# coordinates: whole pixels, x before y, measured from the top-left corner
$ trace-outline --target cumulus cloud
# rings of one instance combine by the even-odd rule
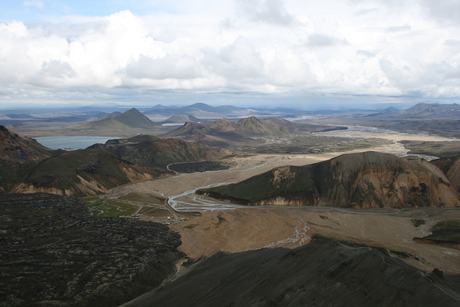
[[[180,10],[181,1],[177,0],[173,2],[174,11],[150,12],[141,17],[127,10],[100,17],[71,16],[58,22],[41,21],[31,22],[17,21],[0,24],[0,92],[11,99],[19,97],[55,97],[58,90],[62,97],[78,96],[77,92],[87,88],[107,100],[107,92],[120,94],[122,90],[136,89],[150,91],[162,89],[195,92],[223,92],[284,93],[295,92],[359,95],[409,95],[414,92],[429,97],[452,97],[459,94],[460,26],[455,20],[456,1],[441,1],[437,9],[432,1],[424,0],[413,1],[409,4],[398,1],[342,1],[330,0],[314,3],[298,0],[224,0],[218,3],[207,0],[195,0]]]
[[[177,79],[194,79],[200,77],[200,67],[194,58],[186,55],[168,55],[158,58],[153,58],[143,55],[141,55],[138,60],[128,63],[125,69],[126,77],[140,79],[144,78],[157,80],[170,79],[168,78]]]

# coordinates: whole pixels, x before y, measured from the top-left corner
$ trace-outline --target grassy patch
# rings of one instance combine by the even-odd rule
[[[165,198],[157,197],[152,195],[135,193],[129,193],[129,194],[119,197],[120,200],[125,200],[135,202],[139,202],[155,204],[163,204],[165,200]]]
[[[102,199],[103,198],[96,198],[94,199],[90,199],[85,202],[85,205],[90,209],[91,215],[95,216],[104,217],[116,217],[130,215],[134,213],[138,208],[137,206],[127,204],[120,202]]]

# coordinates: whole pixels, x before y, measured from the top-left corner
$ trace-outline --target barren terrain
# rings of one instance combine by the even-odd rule
[[[130,184],[110,190],[107,194],[112,200],[132,192],[167,199],[164,205],[155,205],[164,212],[160,215],[140,213],[140,219],[164,222],[181,235],[182,245],[178,248],[191,258],[197,259],[203,256],[209,257],[218,251],[236,252],[277,246],[294,247],[308,243],[313,235],[317,234],[388,249],[392,254],[417,267],[429,271],[438,268],[446,273],[455,274],[460,273],[460,250],[434,245],[414,243],[411,238],[425,236],[437,221],[446,220],[460,220],[460,209],[422,208],[385,211],[381,210],[363,211],[328,208],[296,207],[242,207],[226,202],[220,202],[194,193],[198,188],[240,181],[282,165],[304,165],[330,159],[344,152],[334,153],[291,155],[254,155],[235,157],[223,161],[231,167],[227,170],[199,173],[181,174],[173,177]],[[420,135],[409,135],[393,133],[382,134],[373,132],[368,133],[360,131],[359,137],[378,137],[396,141],[392,144],[371,149],[375,151],[388,152],[404,156],[407,151],[397,140],[439,141],[447,139]],[[131,203],[145,206],[148,202]],[[415,222],[422,220],[425,224],[419,225]]]

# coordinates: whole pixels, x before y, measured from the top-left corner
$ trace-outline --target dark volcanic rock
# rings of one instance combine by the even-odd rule
[[[235,184],[206,189],[198,190],[197,194],[204,194],[217,198],[226,199],[248,205],[275,205],[318,206],[364,208],[392,208],[415,207],[452,207],[460,205],[460,194],[451,187],[449,181],[439,168],[420,158],[400,158],[390,154],[374,152],[359,153],[343,155],[330,160],[303,166],[283,166]]]
[[[114,306],[133,298],[157,286],[167,277],[174,272],[174,263],[182,256],[176,249],[180,242],[179,235],[170,232],[166,226],[156,223],[131,221],[120,218],[91,218],[86,207],[77,199],[49,194],[12,194],[0,196],[0,240],[1,244],[0,257],[0,306],[48,306],[52,305],[65,306]]]
[[[355,247],[331,240],[319,238],[314,238],[310,244],[293,250],[278,248],[232,254],[219,253],[191,268],[189,272],[170,283],[150,293],[144,295],[124,305],[140,307],[149,306],[179,306],[183,307],[192,306],[372,306],[459,306],[460,292],[457,285],[441,272],[427,273],[417,269],[374,248],[368,247]]]

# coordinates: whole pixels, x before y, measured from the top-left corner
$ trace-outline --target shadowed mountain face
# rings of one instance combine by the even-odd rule
[[[197,264],[184,275],[160,288],[123,305],[140,307],[149,306],[200,306],[204,307],[211,306],[459,306],[460,292],[450,277],[443,277],[441,272],[426,273],[390,256],[386,252],[369,247],[355,247],[327,239],[315,238],[308,245],[292,250],[280,248],[245,252],[235,254],[219,253]]]
[[[140,135],[131,138],[123,139],[115,139],[107,141],[105,144],[98,144],[92,145],[89,149],[95,148],[105,150],[122,159],[145,165],[153,165],[186,162],[191,162],[211,160],[215,160],[231,153],[230,151],[222,149],[218,149],[197,143],[184,141],[177,139],[160,139],[156,137],[147,135]]]
[[[52,154],[52,150],[40,144],[36,141],[32,139],[25,137],[19,135],[10,131],[4,126],[0,125],[0,157],[5,158],[24,161],[27,160],[37,160],[46,157],[50,156]]]
[[[460,157],[453,157],[451,158],[445,158],[434,161],[432,161],[432,163],[442,170],[446,175],[452,185],[456,190],[460,192]]]
[[[287,166],[278,168],[235,184],[206,189],[198,190],[197,193],[248,205],[270,205],[323,206],[353,208],[386,208],[425,207],[430,206],[441,207],[446,206],[451,207],[460,205],[460,194],[451,187],[448,179],[437,167],[424,160],[417,158],[400,158],[390,154],[371,152],[343,155],[327,161],[305,166]]]
[[[122,160],[105,151],[99,150],[76,150],[78,151],[63,152],[54,156],[37,161],[28,163],[20,166],[16,165],[10,167],[10,173],[0,177],[0,191],[7,193],[21,193],[46,192],[57,194],[79,196],[85,196],[94,195],[105,192],[106,190],[123,184],[160,177],[169,173],[165,170],[136,164]]]
[[[157,286],[166,278],[175,271],[174,263],[183,256],[176,250],[180,243],[179,235],[169,231],[166,226],[151,222],[140,222],[119,218],[101,218],[91,217],[88,210],[80,200],[69,197],[41,193],[37,194],[22,194],[0,195],[0,228],[2,247],[0,251],[0,306],[116,306],[133,298]]]

